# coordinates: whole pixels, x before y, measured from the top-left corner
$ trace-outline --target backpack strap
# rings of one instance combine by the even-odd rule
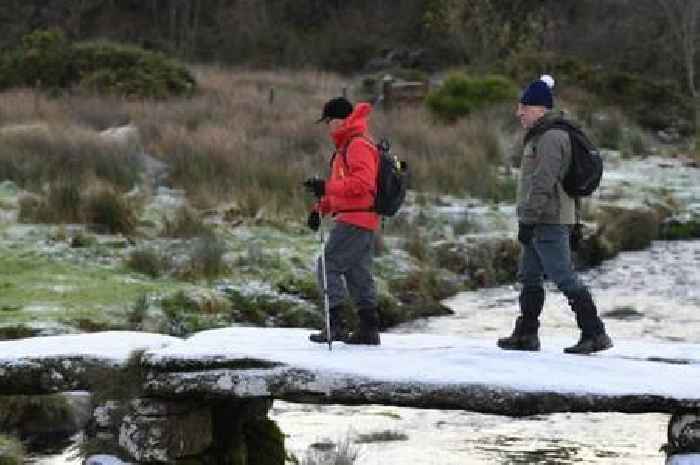
[[[376,149],[375,143],[368,137],[363,134],[351,137],[347,144],[343,147],[340,153],[343,158],[343,161],[346,167],[348,167],[347,156],[347,152],[351,143],[357,139],[362,139],[368,144]],[[373,207],[368,208],[360,209],[351,209],[338,211],[335,213],[342,213],[365,212],[373,212],[375,211]],[[331,160],[331,168],[336,155],[340,152],[336,151],[333,156]],[[377,176],[379,176],[379,172],[377,172]],[[375,196],[378,194],[375,192]],[[377,161],[380,163],[380,160]]]
[[[341,155],[346,166],[348,166],[347,155],[348,150],[353,141],[359,139],[363,140],[372,147],[376,149],[376,145],[370,138],[363,134],[351,137],[347,144],[343,147],[341,151]]]

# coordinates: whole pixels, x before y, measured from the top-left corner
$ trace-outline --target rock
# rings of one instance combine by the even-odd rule
[[[67,438],[74,434],[86,423],[90,413],[90,407],[80,406],[81,401],[76,398],[69,402],[67,397],[62,395],[50,395],[48,396],[12,396],[0,397],[0,428],[4,431],[10,432],[31,443],[36,442],[43,442]]]
[[[125,416],[120,428],[119,443],[137,462],[166,462],[202,453],[213,444],[213,433],[211,409],[202,403],[181,401],[170,401],[150,399],[138,399],[132,402],[132,413]]]
[[[140,133],[138,127],[130,124],[128,125],[115,127],[104,130],[99,133],[100,137],[105,141],[112,142],[127,150],[133,154],[138,154],[143,152],[143,148]]]
[[[465,242],[454,242],[446,241],[435,245],[438,268],[444,268],[460,275],[465,275],[471,280],[473,287],[486,287],[512,281],[515,277],[519,255],[519,246],[515,241],[509,238],[492,238],[486,239],[481,238],[473,240],[468,238]]]
[[[623,251],[641,250],[649,246],[653,240],[658,239],[660,219],[658,213],[654,210],[646,208],[630,208],[607,206],[602,206],[598,217],[599,231],[598,235],[604,240],[610,243],[616,252]]]
[[[690,453],[694,455],[700,455],[700,413],[695,414],[689,413],[678,413],[673,415],[669,423],[668,432],[668,442],[667,449],[671,454],[686,453]]]

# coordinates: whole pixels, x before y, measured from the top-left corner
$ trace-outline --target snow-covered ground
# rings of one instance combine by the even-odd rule
[[[118,331],[111,332],[55,336],[39,337],[8,341],[0,341],[0,364],[4,365],[16,363],[20,364],[28,360],[47,358],[77,357],[97,359],[118,364],[125,363],[133,351],[164,347],[179,340],[170,336],[138,332]]]

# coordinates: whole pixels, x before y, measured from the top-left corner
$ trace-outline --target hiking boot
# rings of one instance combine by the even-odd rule
[[[589,354],[608,349],[614,346],[610,337],[606,333],[602,333],[595,336],[581,336],[581,337],[576,345],[564,348],[564,353],[575,354]]]
[[[574,291],[564,292],[567,298],[570,306],[576,317],[577,324],[582,334],[591,335],[599,335],[606,332],[604,324],[597,314],[597,309],[589,290],[585,287]]]
[[[346,340],[346,344],[359,345],[380,345],[379,322],[378,310],[375,306],[374,308],[364,309],[359,309],[359,324],[358,329],[351,334]]]
[[[331,335],[331,341],[345,341],[348,336],[348,329],[347,331],[343,313],[345,310],[341,304],[340,306],[334,307],[329,310]],[[324,324],[324,326],[320,332],[309,335],[309,341],[317,343],[327,343],[328,341],[327,332]]]
[[[505,350],[515,350],[536,351],[540,350],[540,343],[538,335],[539,319],[544,303],[545,296],[544,289],[540,287],[529,286],[523,288],[519,297],[519,302],[521,314],[516,320],[515,327],[511,336],[502,338],[497,341],[497,346]]]
[[[518,335],[514,334],[510,336],[498,339],[497,344],[499,348],[506,350],[536,351],[540,351],[540,341],[537,334],[532,334]]]
[[[511,336],[498,339],[497,344],[499,348],[506,350],[540,351],[540,341],[537,333],[537,329],[533,330],[527,330],[524,325],[524,321],[523,317],[518,317],[516,320],[515,327]]]

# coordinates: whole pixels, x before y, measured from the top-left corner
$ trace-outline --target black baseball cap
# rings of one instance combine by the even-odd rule
[[[324,105],[321,117],[315,123],[327,122],[333,119],[345,119],[353,112],[353,105],[349,100],[344,97],[336,97],[326,102]]]

